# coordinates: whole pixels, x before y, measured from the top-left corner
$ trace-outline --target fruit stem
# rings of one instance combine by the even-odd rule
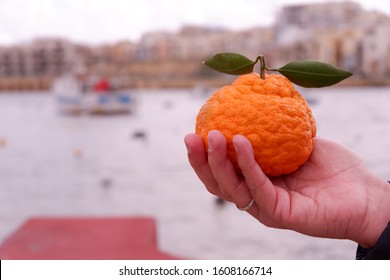
[[[266,67],[264,55],[260,55],[258,58],[260,62],[260,75],[261,79],[263,79],[264,81],[265,77],[265,71],[267,67]]]

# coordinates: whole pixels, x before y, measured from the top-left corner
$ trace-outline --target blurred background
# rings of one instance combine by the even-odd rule
[[[349,147],[362,157],[371,171],[385,180],[389,180],[390,160],[390,135],[389,131],[390,111],[390,2],[386,0],[324,1],[297,1],[293,0],[265,1],[246,0],[230,1],[148,0],[144,1],[116,0],[38,0],[0,0],[0,243],[4,241],[27,220],[33,217],[150,217],[156,221],[159,248],[173,255],[189,259],[351,259],[355,257],[356,244],[349,241],[312,238],[292,232],[266,228],[228,203],[220,204],[205,189],[188,164],[183,137],[193,131],[198,110],[216,88],[232,81],[235,77],[218,74],[206,68],[201,62],[217,52],[238,52],[252,59],[264,54],[269,68],[277,68],[295,59],[316,59],[337,65],[353,72],[354,76],[331,88],[319,89],[298,89],[308,101],[317,120],[318,136],[329,138]]]

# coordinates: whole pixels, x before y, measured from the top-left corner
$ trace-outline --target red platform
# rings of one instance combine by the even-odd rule
[[[136,259],[140,260],[151,259],[178,259],[178,258],[168,254],[159,251],[157,247],[156,225],[153,219],[149,218],[134,218],[34,218],[27,221],[0,246],[0,259],[38,259],[75,260],[88,259],[92,260],[127,259]]]

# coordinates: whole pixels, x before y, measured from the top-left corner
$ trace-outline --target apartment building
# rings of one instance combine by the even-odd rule
[[[23,77],[36,76],[40,77],[45,76],[51,77],[60,75],[68,71],[81,67],[82,61],[81,57],[77,53],[74,44],[66,40],[60,39],[38,39],[27,44],[23,44],[7,47],[0,47],[0,77]]]
[[[282,65],[294,59],[315,59],[329,62],[350,70],[357,76],[367,77],[376,76],[384,77],[390,73],[390,65],[389,61],[390,51],[390,40],[388,35],[390,31],[390,18],[382,13],[363,10],[359,4],[350,1],[343,2],[287,6],[282,9],[278,17],[278,22],[275,27],[276,47],[274,51],[280,53],[276,60]]]
[[[167,78],[174,79],[196,77],[201,71],[201,61],[218,52],[239,52],[252,59],[261,54],[266,56],[268,66],[274,69],[296,59],[315,59],[331,63],[354,72],[355,77],[369,78],[374,77],[384,78],[390,76],[390,17],[379,12],[367,11],[357,4],[350,1],[319,4],[311,4],[287,6],[281,9],[275,25],[267,27],[257,27],[240,31],[235,31],[219,28],[196,26],[185,26],[177,32],[162,31],[147,33],[137,42],[124,41],[111,45],[91,46],[81,46],[64,39],[52,38],[35,40],[29,43],[0,48],[0,78],[13,77],[54,77],[69,71],[80,71],[87,70],[97,74],[108,75],[120,75],[140,79],[144,77],[154,80]]]

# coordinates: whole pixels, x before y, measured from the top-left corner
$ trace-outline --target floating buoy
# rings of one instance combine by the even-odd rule
[[[105,178],[101,180],[101,186],[105,188],[107,188],[111,187],[112,183],[112,179],[108,178]]]
[[[6,140],[4,138],[0,138],[0,148],[4,148],[6,145]]]
[[[224,200],[221,198],[217,197],[215,200],[216,205],[221,206],[223,206],[225,204],[225,200]]]
[[[83,153],[82,149],[78,148],[77,148],[75,149],[74,149],[73,153],[76,158],[82,158],[83,154]]]
[[[145,131],[139,130],[137,131],[135,131],[132,136],[134,137],[132,138],[139,139],[145,140],[147,136]]]

